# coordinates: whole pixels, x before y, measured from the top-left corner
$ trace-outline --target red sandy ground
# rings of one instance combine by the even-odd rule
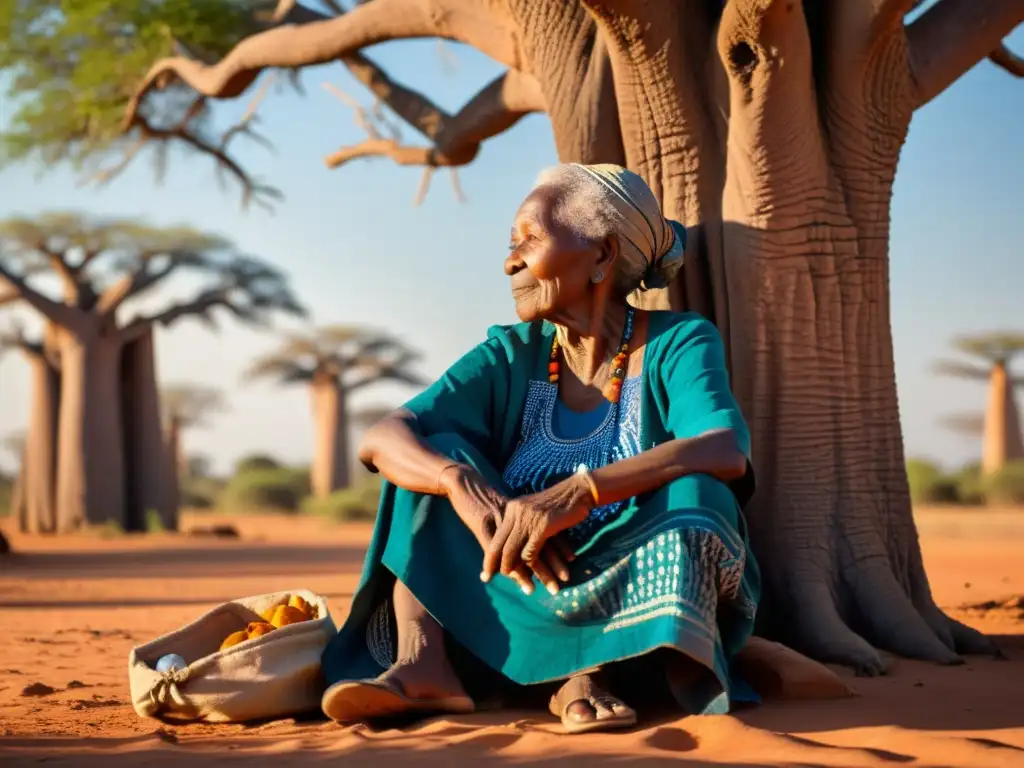
[[[949,668],[899,660],[888,677],[853,681],[860,697],[826,702],[772,701],[739,715],[650,722],[627,734],[572,737],[560,735],[545,712],[503,712],[434,720],[407,730],[376,731],[316,721],[283,720],[261,725],[169,726],[137,718],[129,704],[126,665],[128,649],[190,621],[214,604],[241,596],[304,586],[327,596],[336,619],[345,615],[370,530],[364,526],[333,527],[316,521],[259,517],[232,519],[244,536],[238,541],[213,541],[171,536],[105,539],[86,536],[49,540],[9,535],[16,553],[0,558],[0,765],[130,766],[291,765],[337,761],[347,765],[464,764],[471,763],[587,766],[637,760],[691,767],[718,765],[769,766],[1024,766],[1024,600],[1024,511],[966,512],[924,511],[918,517],[926,563],[937,601],[959,618],[998,637],[1010,661],[973,658],[963,667]],[[39,682],[55,691],[31,696],[25,689]],[[963,607],[990,601],[986,609]]]

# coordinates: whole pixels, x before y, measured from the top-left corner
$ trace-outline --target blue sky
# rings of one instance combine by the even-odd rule
[[[362,138],[349,109],[320,86],[329,81],[367,104],[369,99],[338,65],[305,72],[306,96],[286,90],[271,93],[261,107],[261,131],[276,144],[273,154],[252,143],[237,153],[256,174],[281,189],[286,197],[272,216],[257,208],[242,212],[236,188],[221,190],[208,160],[177,156],[162,186],[154,183],[151,165],[143,159],[104,190],[79,187],[70,171],[58,170],[39,177],[37,168],[15,167],[0,174],[0,216],[72,209],[105,215],[139,216],[160,224],[182,223],[226,234],[245,250],[286,268],[317,323],[359,324],[390,329],[424,353],[423,371],[434,377],[480,338],[488,325],[515,320],[502,267],[512,214],[540,169],[557,161],[547,117],[533,116],[487,144],[474,164],[460,172],[468,203],[456,201],[446,173],[437,174],[423,206],[412,206],[421,171],[396,167],[389,160],[362,161],[331,172],[322,164],[325,154]],[[897,177],[892,232],[892,318],[903,427],[908,455],[926,455],[952,465],[975,457],[979,446],[936,425],[941,413],[982,409],[985,392],[981,385],[935,378],[928,368],[954,334],[1024,327],[1024,200],[1019,191],[1024,172],[1024,85],[985,61],[915,116]],[[188,321],[160,334],[158,367],[163,382],[189,381],[222,387],[229,393],[230,409],[185,438],[188,450],[212,456],[218,468],[227,468],[239,455],[262,450],[295,462],[309,461],[312,439],[308,400],[303,389],[242,383],[241,374],[253,357],[272,348],[274,339],[224,320],[219,335]],[[396,79],[428,92],[443,107],[454,110],[499,71],[495,64],[472,50],[445,44],[458,62],[454,70],[430,40],[381,45],[373,53]],[[27,368],[13,355],[0,360],[0,437],[23,428],[28,398]],[[363,394],[359,402],[397,404],[410,392],[383,386]],[[242,100],[219,107],[224,124],[247,107]],[[1024,50],[1024,27],[1009,39]],[[404,133],[410,142],[418,140],[411,128]]]

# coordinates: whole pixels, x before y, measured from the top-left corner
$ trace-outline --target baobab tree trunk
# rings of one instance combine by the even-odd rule
[[[885,670],[876,646],[912,657],[955,663],[958,651],[992,650],[985,638],[943,615],[931,599],[911,510],[899,418],[890,323],[888,265],[889,214],[895,170],[915,102],[902,23],[883,29],[871,21],[869,3],[831,4],[828,16],[808,4],[773,2],[727,4],[717,28],[717,56],[706,3],[692,1],[659,6],[657,24],[630,3],[594,1],[594,11],[608,40],[626,163],[647,179],[667,214],[684,222],[694,234],[683,282],[671,295],[673,306],[699,310],[714,319],[726,340],[734,389],[752,428],[754,459],[760,482],[746,519],[766,585],[759,627],[818,659],[846,663],[869,675]]]
[[[334,491],[349,486],[348,431],[345,391],[335,377],[324,377],[312,381],[310,388],[315,437],[314,457],[311,472],[311,487],[313,495],[318,498],[324,498]]]
[[[167,424],[164,442],[165,455],[163,459],[163,464],[166,468],[165,477],[172,493],[176,508],[180,506],[180,495],[181,479],[185,473],[183,469],[183,449],[181,437],[181,424],[177,419],[171,418]]]
[[[994,474],[1003,468],[1007,462],[1024,459],[1024,447],[1022,443],[1021,426],[1013,389],[1009,377],[1005,361],[997,361],[993,365],[990,373],[988,399],[985,417],[982,462],[982,472],[986,475]]]
[[[58,434],[57,484],[58,532],[72,531],[86,524],[94,525],[112,522],[122,527],[128,524],[125,513],[125,472],[123,426],[121,407],[120,367],[122,346],[120,341],[97,336],[85,339],[70,332],[62,332],[60,345],[61,363],[61,403]]]
[[[125,438],[126,512],[129,530],[141,530],[145,528],[148,512],[156,512],[165,530],[178,530],[178,479],[171,464],[174,454],[169,457],[163,434],[152,329],[147,329],[124,346],[121,363],[122,412]]]
[[[31,394],[29,408],[29,421],[22,465],[24,515],[21,530],[30,533],[52,533],[56,531],[57,521],[55,502],[56,450],[61,376],[45,353],[26,353],[31,373]]]
[[[23,447],[19,456],[19,461],[10,501],[10,515],[17,520],[19,530],[26,531],[28,526],[27,509],[25,501],[26,459],[27,450]]]

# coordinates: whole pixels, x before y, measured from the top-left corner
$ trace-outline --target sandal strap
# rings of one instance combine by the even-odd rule
[[[583,701],[596,709],[595,705],[599,702],[608,708],[614,710],[613,706],[609,706],[604,702],[611,702],[619,706],[624,706],[624,702],[613,696],[604,689],[595,675],[587,674],[582,674],[570,678],[552,698],[549,707],[554,714],[563,720],[567,717],[569,708],[575,703]]]

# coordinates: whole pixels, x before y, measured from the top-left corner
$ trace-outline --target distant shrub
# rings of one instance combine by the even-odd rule
[[[987,501],[992,504],[1024,505],[1024,461],[1016,461],[1009,463],[991,476],[984,479],[984,488]]]
[[[956,480],[952,477],[945,475],[938,466],[925,460],[915,459],[909,459],[906,463],[906,468],[911,498],[914,504],[942,504],[957,503],[961,500]]]
[[[163,533],[167,530],[162,517],[158,511],[154,509],[148,509],[145,513],[145,531],[148,533]]]
[[[956,485],[960,503],[965,505],[978,506],[983,506],[986,502],[984,483],[979,464],[971,464],[965,466],[950,476]]]
[[[245,473],[256,470],[270,470],[282,468],[282,464],[272,457],[265,454],[252,454],[242,458],[235,464],[235,475],[239,475]]]
[[[284,467],[279,468],[255,469],[239,473],[229,481],[219,499],[218,507],[228,512],[263,511],[294,512],[298,511],[301,499],[308,495],[309,480],[306,472]]]
[[[126,535],[125,529],[117,520],[108,520],[100,524],[93,526],[100,538],[106,539],[117,538]]]
[[[0,474],[0,517],[4,517],[10,515],[12,511],[14,480],[8,476]]]
[[[180,503],[182,507],[196,509],[210,509],[216,507],[226,484],[223,480],[211,477],[185,477],[181,479],[180,494]]]
[[[361,521],[371,521],[375,519],[379,502],[381,483],[378,477],[373,476],[349,488],[337,491],[322,499],[310,497],[303,500],[302,511],[307,514],[322,516],[338,522]]]

